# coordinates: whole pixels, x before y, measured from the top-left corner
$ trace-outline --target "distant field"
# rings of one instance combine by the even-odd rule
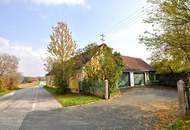
[[[19,83],[18,88],[29,88],[34,86],[39,85],[39,82],[33,82],[31,83],[26,83],[20,84]]]
[[[25,88],[29,88],[35,86],[39,84],[39,82],[35,82],[31,83],[28,83],[20,84],[17,86],[19,87],[13,90],[5,90],[7,89],[0,90],[0,96],[6,95],[7,94],[15,90]]]

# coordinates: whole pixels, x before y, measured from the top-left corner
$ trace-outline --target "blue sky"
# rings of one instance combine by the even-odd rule
[[[0,3],[0,51],[17,55],[20,60],[19,70],[25,75],[34,76],[40,75],[44,75],[46,73],[43,69],[43,60],[51,31],[52,26],[55,26],[58,21],[63,21],[67,23],[69,27],[72,32],[73,38],[77,43],[78,47],[82,47],[86,46],[89,42],[99,42],[100,37],[98,36],[102,33],[106,34],[106,41],[109,46],[120,52],[124,55],[139,57],[145,60],[149,57],[149,52],[147,52],[144,45],[138,43],[138,36],[142,34],[146,30],[146,26],[141,23],[145,15],[143,11],[147,4],[146,5],[146,0],[2,0]],[[141,7],[145,6],[144,8]]]

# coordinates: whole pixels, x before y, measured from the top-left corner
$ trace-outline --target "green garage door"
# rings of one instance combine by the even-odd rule
[[[145,77],[144,73],[134,73],[134,84],[138,86],[143,86],[145,83]]]
[[[122,74],[120,81],[119,82],[119,88],[124,88],[130,86],[130,76],[128,72],[124,73],[123,72],[123,76]]]

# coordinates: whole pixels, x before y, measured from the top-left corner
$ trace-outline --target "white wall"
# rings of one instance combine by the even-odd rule
[[[130,72],[130,86],[134,86],[134,73],[132,72]]]

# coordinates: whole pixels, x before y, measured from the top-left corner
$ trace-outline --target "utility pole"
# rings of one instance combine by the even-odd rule
[[[100,35],[101,39],[100,39],[103,44],[105,41],[105,36],[106,35],[102,34]]]

